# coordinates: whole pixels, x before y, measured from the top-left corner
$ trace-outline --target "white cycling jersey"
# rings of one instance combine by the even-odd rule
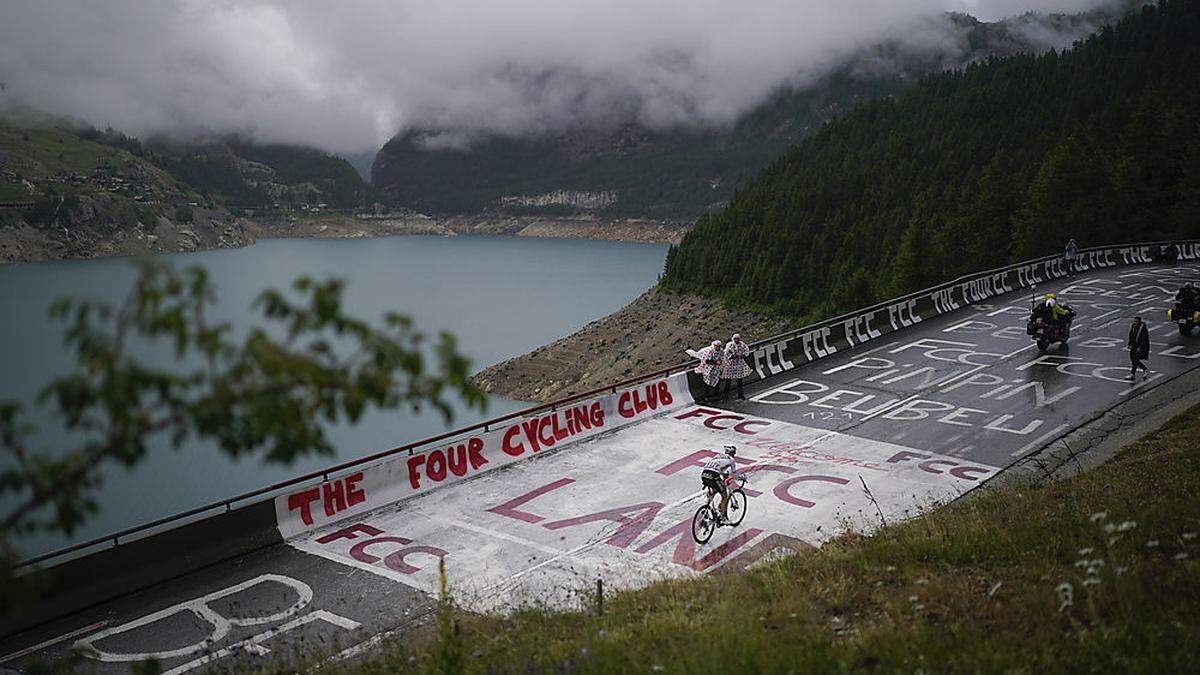
[[[726,475],[734,473],[736,469],[736,462],[732,457],[723,454],[712,458],[704,465],[703,469],[717,472]]]

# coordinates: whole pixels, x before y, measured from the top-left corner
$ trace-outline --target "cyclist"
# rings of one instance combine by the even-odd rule
[[[729,486],[737,475],[735,458],[736,454],[736,447],[728,444],[724,449],[724,454],[713,457],[703,466],[701,478],[706,491],[707,498],[711,501],[712,496],[719,493],[721,495],[718,525],[726,523],[728,519],[727,515],[729,494]]]

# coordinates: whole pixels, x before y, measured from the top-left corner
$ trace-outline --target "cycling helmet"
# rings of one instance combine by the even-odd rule
[[[724,446],[724,453],[732,457],[732,456],[736,456],[736,447],[732,445]]]

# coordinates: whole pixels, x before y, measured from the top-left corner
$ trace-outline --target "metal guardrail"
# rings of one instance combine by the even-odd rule
[[[517,411],[329,467],[169,516],[144,524],[26,559],[15,566],[20,569],[66,556],[76,552],[111,542],[116,547],[122,539],[202,514],[219,510],[232,511],[235,503],[242,502],[319,478],[326,481],[330,475],[406,452],[480,430],[486,431],[498,424],[544,411],[556,411],[559,406],[609,393],[634,384],[693,368],[695,363],[689,361]],[[850,318],[975,279],[1063,258],[1062,254],[1055,254],[970,274],[914,292],[771,337],[749,343],[751,348],[787,340],[813,330],[837,324]],[[1117,247],[1126,248],[1161,246],[1171,244],[1197,244],[1200,240],[1187,240],[1175,242],[1130,243],[1079,249],[1080,256]]]

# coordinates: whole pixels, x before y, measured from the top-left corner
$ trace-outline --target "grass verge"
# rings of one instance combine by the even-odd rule
[[[1195,669],[1200,635],[1200,499],[1195,492],[1200,480],[1200,410],[1197,406],[1086,475],[1047,485],[1012,485],[982,491],[942,509],[867,537],[847,536],[814,551],[771,562],[749,572],[662,583],[606,598],[603,615],[529,610],[507,617],[461,615],[425,639],[409,638],[352,667],[358,672],[424,671],[513,672],[784,672],[874,670],[1077,672],[1106,671],[1183,672]]]

